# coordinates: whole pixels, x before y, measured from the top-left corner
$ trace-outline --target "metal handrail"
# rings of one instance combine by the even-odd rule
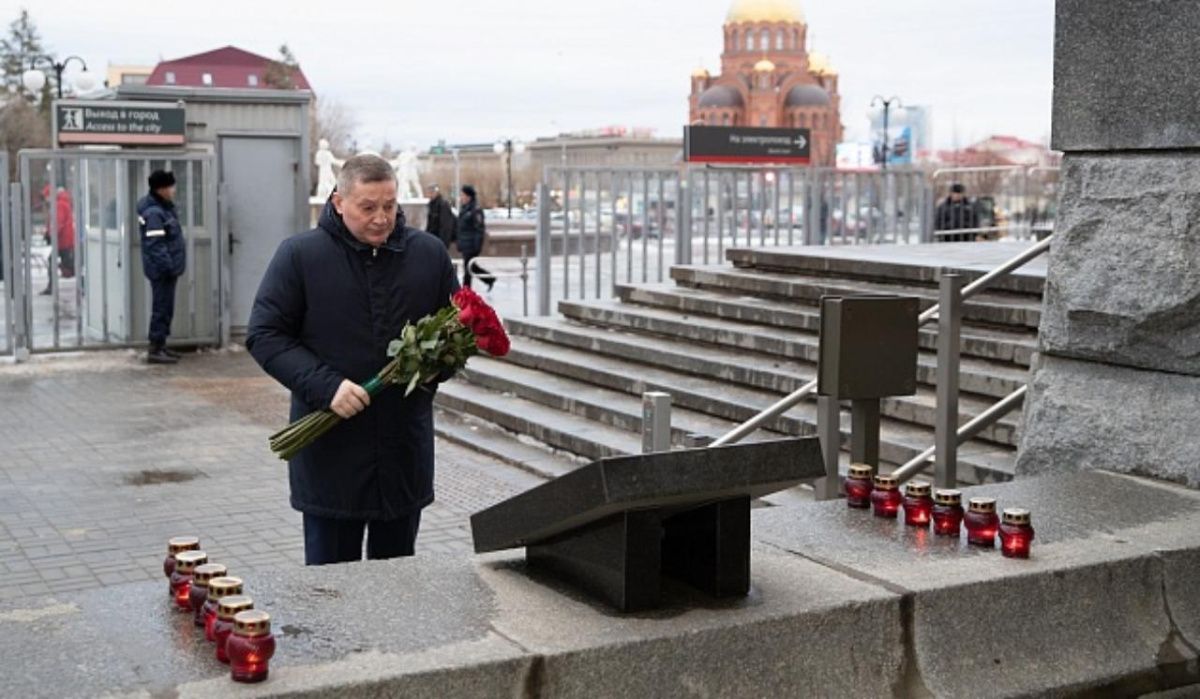
[[[1027,385],[1020,387],[956,430],[956,443],[960,445],[971,439],[981,431],[1005,416],[1022,403],[1028,389]],[[919,473],[928,466],[935,454],[936,447],[932,445],[891,473],[901,484]]]
[[[713,442],[710,446],[716,447],[738,442],[754,432],[764,424],[779,417],[814,393],[818,384],[817,380],[813,379]],[[1022,252],[963,288],[961,292],[963,301],[983,290],[989,284],[1039,256],[1049,248],[1053,234]],[[936,319],[938,314],[939,304],[935,304],[918,316],[918,328]],[[932,448],[928,451],[932,454]]]
[[[486,275],[495,279],[502,278],[519,278],[522,282],[523,315],[529,316],[528,284],[529,278],[529,262],[526,245],[522,244],[520,257],[521,271],[517,273],[498,272],[487,270]],[[474,275],[481,276],[483,271],[481,267],[477,266],[480,259],[490,259],[478,257],[471,258],[468,267]],[[502,258],[489,258],[493,259],[504,259]]]

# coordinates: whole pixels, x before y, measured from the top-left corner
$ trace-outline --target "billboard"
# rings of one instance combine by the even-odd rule
[[[54,102],[54,126],[58,146],[92,145],[169,146],[181,146],[185,144],[185,108],[180,104],[147,102],[62,100]]]

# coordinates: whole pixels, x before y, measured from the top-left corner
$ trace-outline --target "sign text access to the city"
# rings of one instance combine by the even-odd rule
[[[757,164],[769,163],[778,164],[808,164],[810,160],[810,133],[808,129],[710,126],[685,126],[685,161],[694,163]]]
[[[179,146],[185,145],[185,108],[180,104],[168,104],[148,102],[63,100],[54,104],[56,142],[63,146],[90,145]]]

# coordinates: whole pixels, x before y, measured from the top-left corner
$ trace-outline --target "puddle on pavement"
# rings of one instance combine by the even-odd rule
[[[194,470],[144,470],[124,476],[124,485],[140,486],[187,482],[204,476],[202,472]]]

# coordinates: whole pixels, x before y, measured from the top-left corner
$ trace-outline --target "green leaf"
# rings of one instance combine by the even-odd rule
[[[413,392],[416,388],[419,383],[421,378],[420,373],[415,373],[409,382],[405,391],[405,395],[407,396]]]
[[[387,348],[387,355],[390,359],[396,357],[400,352],[404,344],[398,339],[390,341]]]

